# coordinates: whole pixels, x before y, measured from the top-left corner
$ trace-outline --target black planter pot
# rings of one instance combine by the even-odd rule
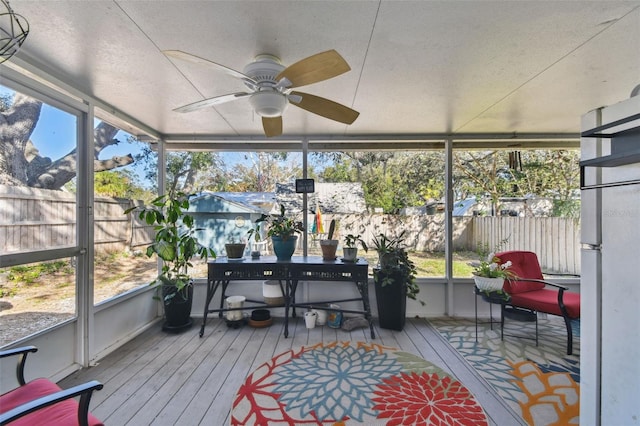
[[[164,315],[165,321],[162,329],[167,332],[174,333],[178,333],[189,329],[193,324],[193,320],[190,316],[192,307],[193,293],[193,285],[192,283],[179,292],[176,292],[176,287],[171,285],[166,285],[162,286],[162,296],[164,311]],[[175,293],[175,296],[168,301],[165,300],[165,296]]]
[[[406,303],[407,295],[406,287],[402,281],[400,274],[383,274],[380,270],[374,269],[374,280],[380,328],[395,330],[402,331],[406,321]],[[382,280],[390,275],[394,282],[383,287],[381,284]]]

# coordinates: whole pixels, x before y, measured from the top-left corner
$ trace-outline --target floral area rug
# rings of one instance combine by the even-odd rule
[[[433,364],[413,354],[371,343],[357,342],[332,342],[290,350],[274,357],[248,376],[235,397],[231,414],[231,425],[473,425],[488,425],[484,411],[470,392],[458,381]]]
[[[491,384],[502,399],[530,425],[566,425],[579,424],[579,388],[580,376],[579,353],[579,321],[573,324],[574,334],[573,355],[566,355],[566,329],[562,317],[549,316],[545,319],[539,319],[539,342],[537,348],[534,340],[514,336],[535,337],[535,322],[521,322],[506,320],[504,342],[500,338],[500,324],[493,324],[493,331],[487,319],[484,324],[478,324],[478,337],[476,342],[474,319],[428,319],[431,323],[481,376]]]

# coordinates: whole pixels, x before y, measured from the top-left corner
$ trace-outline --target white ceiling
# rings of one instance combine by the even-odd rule
[[[190,1],[70,1],[14,0],[11,7],[28,19],[31,31],[18,57],[28,62],[43,64],[54,75],[82,91],[109,104],[163,134],[197,134],[238,136],[262,135],[261,119],[253,113],[247,98],[186,114],[171,112],[176,107],[210,97],[246,90],[242,82],[228,75],[200,65],[169,59],[160,52],[171,49],[183,50],[240,71],[259,53],[277,54],[285,66],[323,50],[336,49],[353,68],[349,73],[300,89],[357,109],[362,114],[350,127],[290,106],[284,114],[284,135],[356,135],[454,133],[574,133],[580,131],[580,116],[591,109],[625,100],[640,81],[640,1]]]

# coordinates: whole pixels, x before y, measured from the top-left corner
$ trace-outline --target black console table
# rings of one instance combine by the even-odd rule
[[[200,337],[203,336],[208,314],[217,312],[221,317],[223,312],[229,310],[223,308],[228,286],[232,281],[253,280],[278,280],[283,291],[285,303],[285,337],[288,337],[288,327],[289,311],[295,317],[295,307],[308,307],[312,306],[316,309],[324,309],[318,305],[354,301],[363,301],[363,310],[350,310],[338,309],[342,312],[363,314],[369,323],[372,338],[375,338],[368,293],[368,264],[365,260],[360,258],[353,262],[339,260],[327,261],[318,256],[299,257],[295,256],[289,261],[278,261],[275,257],[269,256],[256,259],[229,260],[225,256],[208,262],[208,270],[207,291]],[[299,281],[336,281],[351,282],[355,284],[360,295],[359,298],[319,301],[299,303],[294,299]],[[210,309],[210,304],[216,292],[220,287],[221,291],[220,307],[216,309]],[[248,299],[245,301],[265,305],[262,301]],[[255,309],[255,306],[241,308],[244,309]]]

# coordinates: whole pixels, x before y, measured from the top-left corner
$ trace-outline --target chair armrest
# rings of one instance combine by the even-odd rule
[[[549,285],[562,290],[564,291],[568,291],[570,289],[569,288],[558,284],[543,280],[538,279],[520,278],[514,278],[510,280],[513,281],[518,281],[533,282],[542,283],[546,285]]]
[[[20,385],[25,385],[24,370],[28,353],[35,353],[38,349],[34,346],[27,346],[25,347],[21,347],[0,351],[0,358],[19,355],[20,357],[17,364],[16,371],[16,377]]]
[[[3,426],[17,419],[40,409],[77,396],[81,396],[78,408],[78,421],[80,426],[88,426],[88,409],[91,397],[94,390],[99,390],[103,388],[103,384],[95,380],[39,398],[21,405],[0,415],[0,425]]]

